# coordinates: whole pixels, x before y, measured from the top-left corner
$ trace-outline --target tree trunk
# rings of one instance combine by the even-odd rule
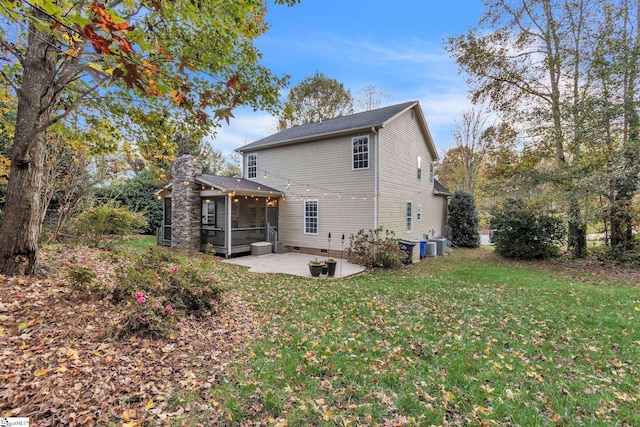
[[[34,275],[37,262],[37,252],[38,236],[41,224],[40,193],[43,169],[46,129],[56,98],[54,90],[58,52],[54,38],[30,25],[27,51],[23,61],[23,78],[21,87],[18,93],[18,108],[5,207],[5,216],[0,233],[0,273],[8,275]],[[37,10],[33,13],[39,18],[38,14]]]

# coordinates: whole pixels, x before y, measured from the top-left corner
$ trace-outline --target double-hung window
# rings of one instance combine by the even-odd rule
[[[429,180],[430,184],[434,184],[434,164],[432,163],[430,163],[430,165]]]
[[[356,137],[352,139],[352,170],[361,169],[369,169],[369,136],[362,136],[360,137]]]
[[[412,232],[412,202],[406,202],[406,218],[407,232]]]
[[[305,200],[304,207],[304,234],[318,234],[318,200]]]
[[[246,163],[247,161],[246,169],[247,167],[247,178],[250,179],[255,179],[257,176],[257,154],[255,153],[250,153],[252,154],[247,154]]]
[[[420,181],[422,181],[422,158],[423,157],[419,156],[417,158],[417,179]]]

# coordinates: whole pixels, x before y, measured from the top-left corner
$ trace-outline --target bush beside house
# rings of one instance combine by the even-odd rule
[[[473,196],[469,193],[463,190],[456,190],[453,195],[449,203],[449,219],[448,223],[451,228],[451,240],[457,246],[461,247],[476,248],[480,246],[480,237],[478,229],[479,223],[479,218]]]

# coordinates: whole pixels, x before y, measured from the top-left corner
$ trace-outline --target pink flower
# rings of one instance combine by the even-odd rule
[[[155,302],[154,305],[155,308],[160,308],[160,304],[159,302]]]
[[[178,324],[179,328],[182,328],[180,329],[184,328],[185,324],[184,326],[184,322],[183,324],[182,322]]]
[[[218,304],[218,302],[214,300],[213,303],[214,306],[217,306]]]
[[[170,268],[170,272],[173,273],[178,271],[178,266],[174,266]]]
[[[146,301],[146,297],[140,292],[136,292],[135,295],[135,297],[139,303],[145,303]]]
[[[136,337],[135,342],[137,343],[141,343],[142,341],[142,339],[138,337]]]
[[[162,283],[158,282],[156,285],[158,289],[161,289],[163,287]]]
[[[172,314],[174,314],[175,310],[173,308],[169,303],[165,308]]]

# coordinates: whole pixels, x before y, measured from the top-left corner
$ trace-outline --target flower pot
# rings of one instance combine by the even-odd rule
[[[310,273],[313,277],[317,277],[321,274],[322,270],[323,264],[309,264],[309,269]]]
[[[322,273],[320,274],[326,275],[328,270],[327,264],[323,264],[322,267]]]
[[[332,261],[327,261],[327,273],[328,277],[334,277],[337,263],[338,262],[334,260]]]

